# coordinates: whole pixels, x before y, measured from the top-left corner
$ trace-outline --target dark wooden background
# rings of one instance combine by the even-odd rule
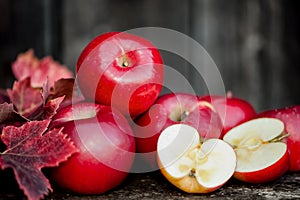
[[[151,26],[168,28],[182,32],[195,39],[208,51],[220,70],[226,89],[232,91],[234,95],[250,101],[258,111],[268,109],[296,104],[300,104],[300,11],[300,1],[294,0],[229,0],[225,1],[213,0],[85,0],[0,0],[0,88],[12,87],[13,77],[10,70],[10,64],[16,57],[18,53],[23,52],[30,48],[34,49],[38,57],[50,55],[73,70],[79,53],[89,41],[99,34],[109,31],[124,31],[134,28]],[[163,53],[165,63],[177,69],[186,65],[185,62],[167,53]],[[191,73],[186,75],[199,94],[204,93],[198,77]]]

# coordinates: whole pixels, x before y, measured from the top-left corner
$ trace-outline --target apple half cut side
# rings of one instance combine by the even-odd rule
[[[180,189],[188,193],[208,193],[216,190],[225,184],[232,176],[235,170],[236,164],[236,156],[234,151],[230,145],[219,139],[209,139],[201,143],[199,134],[196,129],[191,126],[183,124],[176,124],[168,127],[163,131],[159,137],[157,145],[157,156],[158,164],[162,173],[167,179],[167,180]]]
[[[245,182],[258,184],[272,181],[282,176],[288,169],[288,156],[287,145],[280,140],[287,136],[284,132],[284,123],[278,119],[272,118],[259,118],[244,123],[232,129],[224,136],[223,140],[231,145],[235,150],[237,157],[237,166],[233,177]]]

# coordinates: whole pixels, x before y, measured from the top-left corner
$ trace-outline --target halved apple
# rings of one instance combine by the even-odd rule
[[[289,156],[289,171],[300,171],[300,117],[300,105],[296,105],[288,107],[272,110],[268,110],[263,112],[257,115],[259,116],[256,117],[267,117],[280,119],[285,125],[285,130],[288,134],[289,132],[289,136],[286,140]]]
[[[208,139],[202,143],[199,134],[196,129],[188,125],[182,124],[176,124],[168,127],[163,131],[159,137],[157,145],[157,154],[158,164],[163,175],[174,185],[185,192],[192,193],[206,193],[211,192],[219,188],[227,182],[232,176],[235,170],[236,164],[236,156],[234,150],[229,144],[219,139]]]
[[[288,155],[287,146],[284,142],[280,141],[286,136],[284,132],[284,123],[278,119],[272,118],[259,118],[244,123],[232,129],[224,136],[223,140],[229,143],[235,150],[237,157],[237,165],[234,177],[242,181],[253,183],[262,183],[271,181],[276,179],[283,175],[288,170]]]

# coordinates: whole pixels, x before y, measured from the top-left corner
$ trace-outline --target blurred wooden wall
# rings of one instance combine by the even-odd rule
[[[11,87],[12,81],[9,65],[18,53],[33,47],[40,57],[50,54],[73,70],[79,53],[89,41],[99,34],[109,31],[124,31],[135,28],[151,26],[169,28],[184,33],[198,41],[208,52],[215,62],[222,76],[226,89],[232,91],[234,95],[246,99],[252,103],[258,111],[273,108],[282,107],[294,104],[300,104],[300,51],[300,3],[296,0],[246,0],[242,1],[236,0],[219,1],[215,0],[191,0],[187,1],[177,0],[61,0],[0,0],[0,12],[2,16],[0,20],[0,81],[1,87]],[[162,52],[166,64],[185,74],[199,94],[206,93],[205,86],[200,76],[187,69],[189,65],[186,61],[167,52]]]

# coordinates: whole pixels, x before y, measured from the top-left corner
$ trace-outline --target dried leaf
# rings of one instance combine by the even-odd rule
[[[1,89],[0,90],[0,104],[5,103],[9,103],[10,101],[6,91],[5,91]]]
[[[20,126],[21,125],[25,122],[26,122],[26,119],[19,115],[14,109],[13,104],[9,103],[2,103],[4,104],[0,104],[0,133],[1,133],[3,128],[8,125]]]
[[[30,78],[27,78],[20,81],[15,82],[12,90],[10,89],[7,90],[8,95],[11,101],[15,107],[17,112],[22,116],[26,118],[28,118],[35,112],[43,105],[43,99],[41,94],[40,89],[35,88],[31,87],[31,85]]]
[[[48,99],[54,99],[63,96],[65,96],[64,100],[61,105],[61,108],[71,104],[73,103],[74,104],[80,102],[84,100],[84,98],[79,89],[77,85],[76,83],[75,85],[75,79],[61,79],[57,81],[56,81],[54,85],[51,90],[50,95],[49,93]]]
[[[53,60],[51,56],[46,57],[40,60],[35,57],[33,49],[26,52],[18,55],[17,59],[12,65],[12,70],[16,78],[19,80],[21,80],[31,76],[31,83],[33,87],[42,87],[44,83],[48,80],[50,86],[54,86],[54,82],[62,78],[73,78],[73,73],[69,69],[64,66]]]
[[[11,101],[13,105],[16,109],[15,113],[19,115],[28,121],[37,120],[51,119],[55,115],[57,111],[64,99],[64,94],[60,94],[63,96],[52,98],[54,99],[47,100],[50,93],[50,89],[47,89],[49,84],[45,83],[42,90],[39,88],[32,88],[30,82],[30,78],[26,78],[26,79],[16,82],[15,83],[12,90],[8,89],[7,91]],[[1,125],[1,118],[0,123]]]
[[[41,92],[44,103],[45,104],[50,94],[51,87],[50,87],[48,79],[43,85],[42,87],[42,91]]]
[[[59,163],[65,161],[70,156],[77,151],[77,150],[71,141],[62,133],[60,129],[46,130],[51,120],[45,120],[43,121],[34,121],[25,123],[24,125],[20,127],[8,126],[4,128],[2,133],[1,138],[7,149],[0,155],[0,164],[2,169],[11,168],[13,169],[16,179],[20,187],[28,198],[30,200],[39,200],[51,190],[51,186],[48,180],[44,175],[41,170],[44,167],[58,166]]]
[[[12,120],[14,118],[15,112],[13,106],[13,104],[3,103],[4,104],[0,104],[0,124],[5,123]]]
[[[46,104],[42,107],[41,107],[34,113],[30,116],[27,118],[30,120],[40,120],[51,119],[56,113],[64,99],[64,96],[60,97],[57,98],[53,99],[52,99],[46,102]]]

